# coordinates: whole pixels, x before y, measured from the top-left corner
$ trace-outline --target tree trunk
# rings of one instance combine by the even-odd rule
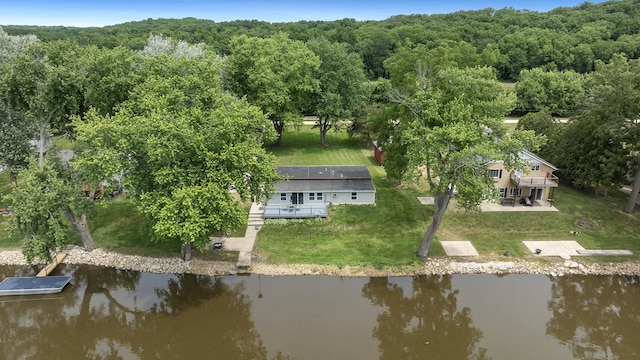
[[[626,214],[633,214],[636,203],[638,200],[638,196],[640,192],[640,165],[639,163],[633,183],[633,187],[628,200],[623,210]]]
[[[423,237],[418,253],[423,258],[427,256],[432,241],[441,223],[443,216],[446,211],[452,195],[450,191],[445,192],[447,193],[441,194],[436,194],[434,201],[434,213],[432,222]]]
[[[18,187],[17,174],[17,173],[11,170],[9,171],[10,177],[10,181],[16,188]]]
[[[317,124],[319,128],[320,132],[320,145],[322,146],[326,146],[326,134],[331,127],[329,124],[329,116],[325,116],[327,117],[320,117]]]
[[[282,121],[273,120],[272,122],[276,131],[277,135],[277,138],[276,143],[278,146],[282,144],[282,136],[284,129],[284,123],[280,122]]]
[[[38,162],[40,167],[42,167],[44,163],[45,143],[46,139],[46,135],[47,123],[45,122],[41,122],[39,128],[39,140],[38,144],[39,162]]]
[[[183,244],[181,250],[181,258],[185,261],[190,261],[192,258],[192,252],[191,245],[189,244]]]
[[[73,224],[75,228],[78,232],[81,238],[84,247],[86,251],[90,252],[95,249],[95,244],[89,229],[87,219],[84,212],[79,219],[75,215],[72,210],[68,205],[65,210],[65,214],[68,220]]]

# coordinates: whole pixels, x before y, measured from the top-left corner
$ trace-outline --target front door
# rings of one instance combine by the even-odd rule
[[[291,195],[290,199],[292,204],[304,204],[304,193],[300,192],[301,193],[291,193]]]

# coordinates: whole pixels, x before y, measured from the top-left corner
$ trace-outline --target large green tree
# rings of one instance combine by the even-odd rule
[[[590,161],[599,162],[600,166],[587,167],[584,173],[602,173],[604,167],[609,175],[606,179],[614,185],[625,183],[633,183],[632,191],[623,211],[632,214],[640,192],[640,62],[636,59],[629,60],[623,55],[617,54],[607,63],[596,61],[596,71],[592,74],[593,86],[590,92],[585,111],[576,120],[578,127],[583,123],[590,126],[592,131],[586,133],[582,143],[590,142],[590,152],[601,155],[598,157],[588,156],[586,160],[584,152],[572,151],[566,154],[572,158],[567,162],[586,162]],[[591,174],[586,178],[591,179],[598,178],[599,174]],[[568,137],[574,137],[572,133],[568,132]],[[581,131],[580,127],[575,131]]]
[[[0,169],[5,169],[9,171],[11,181],[17,184],[17,173],[28,165],[28,157],[33,153],[29,141],[35,138],[36,132],[36,125],[29,120],[24,111],[14,106],[15,93],[11,93],[14,68],[17,55],[25,55],[30,45],[38,42],[38,38],[33,35],[15,36],[8,35],[0,26]]]
[[[208,244],[210,235],[218,231],[228,230],[246,221],[239,204],[243,200],[262,199],[271,189],[277,175],[273,166],[274,160],[261,146],[263,141],[275,140],[275,133],[266,117],[258,108],[223,92],[221,87],[219,58],[213,57],[176,59],[172,56],[163,55],[145,59],[139,70],[145,80],[134,87],[128,100],[122,104],[114,116],[103,116],[91,111],[84,120],[76,123],[78,141],[84,149],[74,161],[76,167],[108,180],[118,173],[124,173],[125,186],[138,202],[141,210],[149,218],[154,238],[158,241],[180,241],[184,259],[191,258],[191,246],[201,249]]]
[[[314,76],[320,65],[320,60],[303,42],[292,40],[282,32],[267,38],[257,38],[244,35],[234,37],[230,44],[230,54],[226,61],[225,82],[225,87],[240,97],[245,97],[252,104],[259,107],[270,119],[278,135],[278,143],[280,143],[282,134],[286,126],[299,126],[302,121],[302,112],[310,107],[311,99],[319,92],[319,81]]]
[[[566,136],[565,134],[567,125],[561,122],[550,114],[548,110],[544,110],[539,112],[531,112],[526,114],[519,119],[516,129],[521,130],[531,130],[537,135],[546,137],[546,142],[540,148],[537,154],[554,164],[560,165],[562,156],[565,152]]]
[[[430,245],[452,198],[456,193],[457,203],[467,209],[477,208],[483,199],[494,194],[493,180],[489,175],[487,165],[488,161],[503,161],[507,169],[526,168],[518,156],[519,151],[527,147],[534,150],[536,143],[532,132],[517,131],[511,136],[506,133],[502,118],[515,107],[515,94],[506,92],[497,80],[494,69],[485,68],[449,69],[442,70],[432,77],[418,73],[415,80],[416,86],[412,93],[392,93],[392,100],[405,107],[406,115],[400,119],[406,123],[403,128],[402,140],[406,146],[407,171],[404,176],[413,181],[424,175],[434,196],[435,206],[432,222],[424,235],[418,254],[423,257],[427,256]]]
[[[516,83],[517,100],[516,109],[522,112],[527,112],[547,110],[552,114],[560,116],[574,116],[584,100],[586,89],[587,80],[584,75],[571,71],[547,71],[541,68],[533,68],[535,69],[521,71],[519,79]]]
[[[82,191],[81,187],[69,179],[73,179],[72,170],[64,167],[56,155],[49,155],[43,164],[39,164],[34,161],[30,163],[29,167],[20,173],[22,180],[20,186],[14,187],[4,200],[12,210],[12,215],[9,219],[9,228],[12,233],[24,235],[23,253],[30,264],[34,259],[49,261],[52,253],[64,247],[68,241],[67,225],[63,220],[64,216],[72,224],[79,234],[86,251],[91,251],[96,247],[88,227],[87,212],[92,202]]]
[[[325,39],[316,39],[307,42],[307,46],[320,58],[321,64],[316,75],[320,85],[319,93],[314,96],[309,109],[318,117],[316,124],[320,131],[320,144],[324,146],[327,131],[344,127],[346,121],[351,117],[359,112],[363,108],[368,97],[368,88],[362,62],[358,54],[349,52],[346,44],[338,43],[333,43]]]
[[[79,48],[76,44],[66,41],[58,41],[49,43],[36,43],[31,45],[26,53],[17,55],[14,59],[11,71],[7,76],[6,84],[4,88],[8,109],[15,114],[19,114],[37,126],[39,159],[41,165],[44,161],[44,156],[47,149],[48,134],[52,126],[64,131],[72,115],[83,113],[83,98],[77,62],[79,58]]]
[[[126,100],[135,81],[134,74],[135,52],[123,47],[116,47],[112,49],[100,48],[93,46],[87,46],[81,50],[80,67],[81,71],[80,76],[85,109],[94,108],[102,115],[113,114],[118,104]]]

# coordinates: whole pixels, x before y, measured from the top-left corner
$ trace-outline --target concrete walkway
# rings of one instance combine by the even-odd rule
[[[212,248],[214,243],[219,242],[223,244],[223,250],[234,251],[238,251],[239,253],[238,260],[235,266],[239,269],[248,269],[251,265],[252,252],[258,231],[264,224],[264,208],[262,204],[252,203],[248,218],[248,224],[245,235],[244,237],[210,237],[211,242],[210,247]]]
[[[577,241],[523,241],[524,245],[533,253],[535,254],[537,250],[541,250],[538,256],[559,256],[564,259],[569,259],[573,256],[606,255],[634,255],[630,250],[604,250],[600,249],[588,250],[584,249]]]
[[[573,256],[606,255],[634,255],[630,250],[589,250],[585,249],[576,241],[523,241],[523,244],[530,250],[532,254],[536,254],[536,250],[540,250],[539,256],[558,256],[564,259],[568,260]],[[475,256],[479,256],[477,251],[470,241],[440,241],[441,244],[447,256],[456,256],[460,257]]]
[[[564,259],[570,259],[570,257],[578,255],[578,251],[586,250],[576,241],[523,241],[523,243],[534,255],[538,249],[542,251],[537,255],[542,256],[559,256]]]

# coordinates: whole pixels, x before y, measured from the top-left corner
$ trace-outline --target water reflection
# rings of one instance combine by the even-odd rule
[[[55,297],[3,297],[0,313],[2,351],[0,357],[7,359],[82,358],[105,359],[174,359],[214,357],[228,359],[267,359],[266,350],[251,322],[251,299],[245,294],[242,282],[230,286],[219,278],[185,275],[157,275],[84,266],[62,271],[73,276],[72,288]],[[18,268],[11,270],[2,269],[7,276],[24,276],[23,270]],[[141,280],[147,284],[154,284],[154,288],[145,290],[140,284]]]
[[[362,294],[374,304],[385,309],[378,316],[378,324],[372,332],[379,341],[380,359],[422,359],[426,357],[436,359],[486,359],[486,349],[480,349],[476,346],[483,333],[472,325],[471,310],[467,307],[459,309],[457,303],[458,290],[452,289],[451,276],[419,276],[413,278],[409,287],[404,287],[402,283],[396,283],[390,278],[373,278],[362,288]]]
[[[159,301],[153,308],[153,314],[144,325],[145,336],[138,337],[146,342],[138,346],[150,349],[154,352],[153,358],[184,359],[187,354],[193,354],[193,349],[201,349],[199,356],[208,356],[227,359],[267,359],[267,352],[251,319],[251,298],[244,294],[244,283],[240,282],[232,285],[227,284],[220,278],[204,276],[180,275],[175,279],[171,279],[165,288],[156,289]],[[148,343],[149,339],[156,339],[152,344]]]
[[[569,276],[551,279],[551,300],[547,303],[554,316],[547,322],[547,332],[569,347],[575,359],[640,359],[640,345],[637,337],[640,332],[640,279],[636,277],[608,276],[595,277],[577,276]]]
[[[376,278],[344,278],[309,276],[287,277],[218,277],[140,273],[85,266],[61,267],[60,274],[72,275],[72,285],[58,295],[31,297],[0,297],[0,359],[186,359],[194,358],[280,360],[305,359],[510,359],[640,359],[640,342],[636,340],[640,327],[640,281],[637,277],[581,276],[570,277],[465,275]],[[33,276],[33,268],[0,266],[0,276]]]

